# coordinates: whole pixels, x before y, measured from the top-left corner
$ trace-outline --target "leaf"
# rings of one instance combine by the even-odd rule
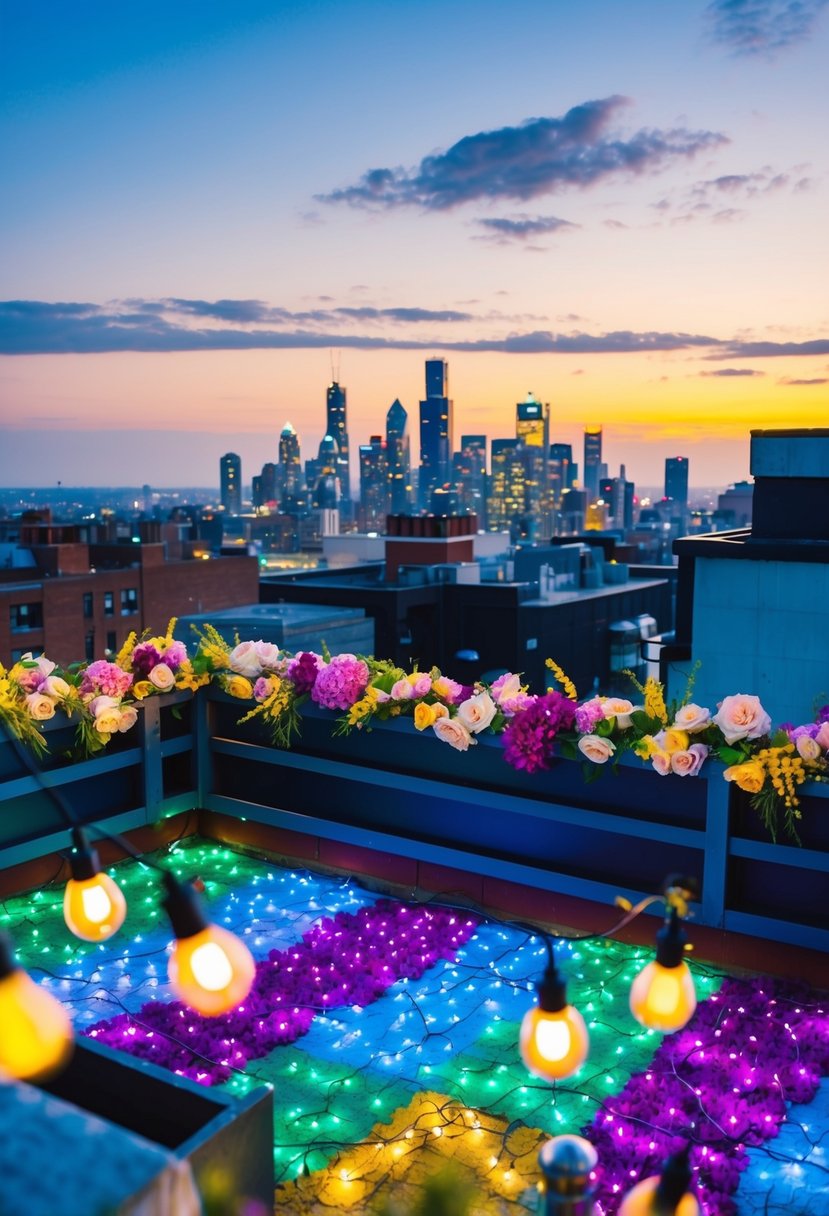
[[[728,746],[719,748],[717,754],[719,759],[725,764],[729,766],[738,765],[742,763],[747,759],[747,755],[744,751]]]
[[[652,735],[657,733],[663,729],[663,724],[660,719],[649,716],[644,710],[634,710],[631,715],[631,722],[638,732],[643,735]]]
[[[594,728],[595,733],[600,737],[609,737],[612,733],[615,726],[615,718],[609,719],[601,719]]]

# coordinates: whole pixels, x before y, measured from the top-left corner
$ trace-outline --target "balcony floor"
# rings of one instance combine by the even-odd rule
[[[475,1216],[538,1209],[536,1151],[549,1135],[586,1130],[599,1149],[606,1216],[615,1212],[621,1190],[660,1162],[673,1134],[693,1120],[700,1162],[718,1196],[705,1207],[709,1215],[829,1216],[829,1166],[824,1149],[829,1123],[829,1006],[820,1006],[818,994],[777,981],[734,980],[700,963],[694,966],[700,1007],[691,1028],[668,1040],[638,1027],[627,1009],[627,987],[651,951],[594,939],[562,946],[559,956],[569,981],[569,993],[590,1026],[591,1055],[576,1077],[554,1089],[529,1077],[517,1053],[518,1026],[547,958],[543,941],[519,927],[472,914],[465,908],[425,916],[420,906],[384,898],[349,879],[289,869],[190,837],[166,857],[183,877],[202,877],[212,920],[244,935],[258,963],[277,950],[280,980],[269,992],[287,1042],[273,1048],[259,1037],[262,1024],[231,1015],[220,1027],[193,1016],[167,1016],[166,919],[158,907],[156,875],[132,861],[112,869],[125,891],[130,911],[122,933],[100,947],[76,942],[64,928],[59,885],[6,901],[2,908],[21,963],[71,1007],[78,1031],[242,1094],[263,1081],[275,1086],[276,1210],[296,1214],[373,1211],[386,1194],[403,1203],[416,1198],[424,1177],[448,1161],[476,1189]],[[324,934],[302,940],[326,916],[341,935],[325,966],[315,969]],[[731,1060],[743,1077],[723,1128],[722,1090]],[[788,1068],[802,1077],[783,1104],[778,1080]],[[740,1181],[729,1199],[724,1177]],[[381,977],[373,986],[362,981],[370,972]],[[756,1131],[757,1147],[744,1148]]]

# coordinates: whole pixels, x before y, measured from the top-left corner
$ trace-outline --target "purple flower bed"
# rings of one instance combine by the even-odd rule
[[[233,1070],[244,1069],[247,1061],[263,1057],[278,1045],[291,1043],[307,1032],[316,1013],[339,1007],[371,1004],[400,978],[418,979],[441,959],[452,960],[479,925],[476,917],[439,906],[426,907],[382,900],[355,913],[340,913],[317,924],[292,948],[272,951],[257,966],[253,988],[244,1003],[228,1014],[213,1018],[202,1017],[180,1002],[147,1002],[138,1015],[122,1014],[91,1026],[85,1035],[207,1085],[226,1081]]]
[[[732,1197],[748,1160],[744,1149],[774,1138],[786,1116],[787,1103],[804,1103],[813,1099],[821,1076],[829,1072],[829,1023],[825,1009],[800,1003],[806,997],[796,986],[766,978],[749,980],[727,979],[718,993],[701,1003],[687,1028],[665,1038],[647,1071],[633,1076],[619,1096],[606,1102],[587,1133],[599,1153],[599,1197],[607,1216],[612,1216],[632,1181],[658,1172],[666,1156],[690,1138],[697,1193],[709,1216],[733,1216],[738,1209]]]

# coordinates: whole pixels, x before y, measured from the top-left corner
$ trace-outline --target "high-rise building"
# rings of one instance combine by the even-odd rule
[[[584,458],[583,485],[587,494],[588,504],[596,500],[599,495],[599,485],[602,469],[602,427],[586,427],[584,433]]]
[[[627,531],[633,527],[633,513],[635,488],[634,483],[627,480],[625,466],[621,464],[618,478],[602,478],[600,485],[600,496],[607,508],[609,516],[609,523],[616,529]]]
[[[314,507],[326,509],[338,509],[342,496],[339,474],[340,464],[338,443],[332,435],[326,434],[321,441],[316,462],[307,461],[306,468],[313,478],[313,489],[311,500]]]
[[[564,491],[572,488],[574,477],[574,468],[571,444],[559,443],[551,443],[549,449],[549,469],[551,496],[556,507],[561,506],[561,498]]]
[[[673,499],[676,504],[682,508],[687,508],[688,502],[688,480],[689,468],[688,459],[684,457],[665,458],[665,485],[664,494],[665,498]]]
[[[395,514],[404,514],[409,512],[411,507],[411,476],[410,443],[407,424],[408,420],[407,412],[399,400],[395,399],[387,413],[386,420],[386,441],[390,498],[390,511]]]
[[[327,409],[326,424],[326,434],[336,439],[338,451],[337,475],[339,479],[341,498],[341,508],[347,514],[351,509],[350,476],[350,454],[346,406],[346,389],[334,380],[327,389],[326,402]]]
[[[226,513],[232,515],[241,514],[241,459],[236,453],[227,453],[220,458],[220,496],[222,506]]]
[[[282,510],[292,510],[302,490],[302,470],[299,439],[296,430],[290,422],[286,422],[279,439],[279,481],[281,488]]]
[[[426,361],[426,398],[420,402],[420,453],[419,499],[421,506],[428,508],[432,490],[447,483],[450,479],[453,424],[453,403],[448,396],[448,365],[444,359],[431,359]]]
[[[520,439],[529,447],[539,447],[546,448],[548,441],[548,413],[542,403],[538,402],[530,391],[525,401],[516,404],[516,436]]]
[[[486,455],[487,439],[486,435],[461,435],[461,449],[453,454],[453,472],[452,477],[457,493],[459,510],[463,512],[473,512],[478,516],[479,528],[486,529]]]
[[[514,540],[534,540],[537,534],[539,522],[537,474],[540,462],[539,448],[528,448],[520,439],[492,440],[490,469],[487,498],[487,531],[510,531]]]
[[[360,476],[360,526],[364,530],[385,532],[386,515],[389,511],[391,498],[389,479],[389,466],[386,443],[381,435],[373,435],[368,444],[359,445]]]
[[[535,518],[536,530],[540,535],[549,537],[554,530],[553,497],[550,476],[549,453],[549,406],[542,405],[530,391],[525,401],[516,404],[516,436],[523,444],[527,486],[526,491],[526,511]]]

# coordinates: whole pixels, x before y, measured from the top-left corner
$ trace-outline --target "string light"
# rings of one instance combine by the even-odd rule
[[[557,970],[553,951],[550,947],[548,964],[538,991],[539,1003],[525,1014],[521,1024],[519,1047],[522,1058],[530,1072],[545,1080],[554,1081],[568,1077],[577,1071],[587,1056],[589,1045],[588,1031],[582,1016],[567,1000],[565,981]]]
[[[163,904],[169,916],[176,939],[169,959],[168,974],[172,988],[184,1003],[205,1016],[215,1016],[230,1011],[247,997],[255,976],[255,964],[249,950],[239,938],[225,929],[207,922],[197,892],[191,884],[182,884],[170,871],[164,871],[164,883],[167,893]]]
[[[84,829],[76,827],[71,831],[75,849],[69,857],[72,875],[66,886],[64,896],[64,916],[67,927],[78,938],[92,942],[105,941],[115,934],[122,925],[126,915],[126,900],[120,888],[110,876],[102,871],[98,851],[91,847]]]
[[[676,906],[671,906],[664,925],[657,934],[657,950],[655,960],[646,965],[633,982],[630,992],[630,1009],[637,1021],[648,1028],[668,1033],[682,1029],[688,1023],[696,1008],[696,996],[692,974],[683,958],[687,937],[681,926]]]
[[[681,1151],[669,1157],[664,1166],[661,1174],[641,1181],[627,1194],[618,1210],[618,1216],[700,1216],[700,1205],[690,1189],[691,1171],[689,1163],[690,1145],[686,1145]]]
[[[65,1009],[45,988],[37,984],[15,961],[9,939],[0,934],[0,1070],[19,1080],[44,1081],[59,1072],[71,1055],[73,1040],[71,1022]]]

